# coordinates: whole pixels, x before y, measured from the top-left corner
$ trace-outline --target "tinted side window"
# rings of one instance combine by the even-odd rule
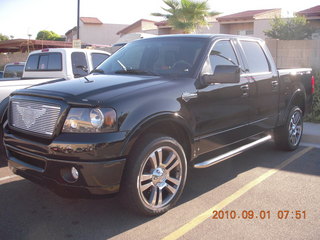
[[[241,44],[243,48],[249,67],[249,69],[251,73],[268,72],[270,71],[270,67],[267,59],[259,43],[258,42],[248,41],[241,41]]]
[[[37,54],[31,55],[28,59],[26,66],[26,71],[61,71],[62,69],[62,57],[61,53],[40,53],[42,54]]]
[[[214,72],[215,67],[218,65],[239,65],[238,62],[238,61],[233,48],[230,42],[231,41],[224,40],[222,41],[220,41],[215,44],[210,54],[210,60],[212,71]]]
[[[88,67],[86,57],[84,53],[82,52],[73,52],[71,55],[71,57],[73,73],[75,77],[80,77],[85,76],[89,73],[85,70],[89,68]]]
[[[18,77],[22,77],[22,76],[24,65],[10,65],[6,67],[4,73],[4,78],[11,78]]]
[[[110,56],[109,55],[100,53],[92,53],[92,60],[93,68],[95,68],[106,59]]]

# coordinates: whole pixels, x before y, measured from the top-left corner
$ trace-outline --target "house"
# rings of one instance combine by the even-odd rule
[[[118,24],[102,23],[98,18],[92,17],[80,17],[79,31],[80,39],[82,43],[97,45],[111,45],[119,39],[119,35],[117,33],[122,29],[123,29],[129,25],[123,24]],[[66,42],[72,42],[72,40],[77,39],[77,27],[75,27],[66,32]]]
[[[300,11],[296,13],[299,16],[304,16],[309,22],[312,28],[313,28],[315,32],[312,36],[312,38],[317,39],[315,38],[319,39],[320,37],[320,5]]]
[[[127,34],[134,33],[142,32],[146,33],[155,34],[157,28],[155,24],[157,22],[150,20],[144,19],[140,19],[132,24],[127,26],[116,33],[121,36],[120,37]]]
[[[252,10],[246,11],[224,16],[216,18],[220,26],[219,33],[225,34],[246,35],[258,37],[264,39],[265,37],[264,31],[270,28],[270,22],[273,18],[281,16],[281,9],[278,8],[274,9]]]

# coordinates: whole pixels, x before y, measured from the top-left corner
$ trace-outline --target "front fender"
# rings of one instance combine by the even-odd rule
[[[0,104],[0,122],[1,126],[5,119],[5,115],[8,108],[9,102],[9,97],[8,97],[4,99],[3,99],[1,103]]]
[[[161,112],[148,117],[144,119],[131,130],[128,134],[122,148],[121,155],[126,157],[130,152],[133,146],[140,136],[151,131],[155,131],[159,133],[165,132],[165,129],[158,129],[153,126],[174,126],[179,129],[184,131],[187,136],[188,143],[192,143],[192,131],[184,118],[177,113],[173,112]]]

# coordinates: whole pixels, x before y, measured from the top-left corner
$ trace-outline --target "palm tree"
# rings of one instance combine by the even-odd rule
[[[184,33],[191,33],[195,31],[198,27],[207,25],[207,17],[212,16],[219,14],[218,12],[210,12],[207,1],[180,0],[180,2],[177,0],[162,0],[169,8],[161,8],[168,13],[164,14],[160,13],[152,13],[153,16],[158,16],[165,17],[170,25],[175,29],[183,30]]]

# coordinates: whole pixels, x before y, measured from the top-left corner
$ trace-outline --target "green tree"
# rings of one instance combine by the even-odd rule
[[[283,40],[301,40],[310,38],[311,35],[313,31],[305,17],[301,16],[295,16],[295,17],[287,19],[283,19],[278,17],[275,17],[272,21],[271,26],[271,30],[265,31],[264,30],[265,35],[271,38]]]
[[[38,32],[36,39],[39,40],[50,40],[63,41],[63,40],[60,35],[52,31],[44,30],[42,30]]]
[[[9,37],[0,33],[0,41],[9,40]]]
[[[152,13],[153,16],[158,16],[165,17],[170,25],[175,29],[183,30],[184,33],[191,33],[195,31],[198,27],[208,25],[207,17],[212,16],[219,14],[218,12],[210,12],[209,7],[207,1],[180,0],[180,2],[177,0],[162,0],[169,8],[161,8],[166,12],[165,14],[161,13]]]

